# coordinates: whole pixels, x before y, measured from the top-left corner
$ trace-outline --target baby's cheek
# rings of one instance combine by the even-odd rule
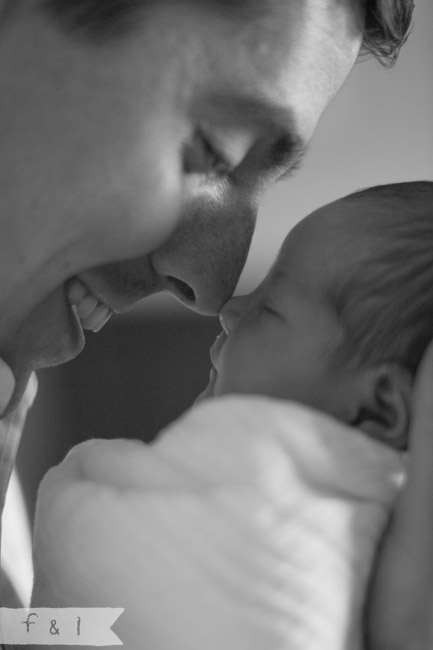
[[[247,374],[244,374],[239,366],[234,361],[233,365],[228,364],[217,376],[215,395],[220,395],[237,393],[242,394],[252,392],[253,385],[251,372]]]

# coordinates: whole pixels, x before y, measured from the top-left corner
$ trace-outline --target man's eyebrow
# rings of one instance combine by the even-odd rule
[[[214,92],[206,98],[207,105],[218,121],[223,120],[233,124],[237,122],[243,125],[250,123],[268,130],[270,138],[274,137],[273,141],[266,153],[262,162],[264,169],[268,171],[281,169],[280,181],[291,175],[295,170],[299,168],[306,153],[307,144],[299,133],[293,111],[288,107],[282,107],[274,103],[266,97],[239,93],[233,94]]]

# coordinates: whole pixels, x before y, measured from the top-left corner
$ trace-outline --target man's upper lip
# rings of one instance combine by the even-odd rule
[[[227,338],[227,334],[223,330],[217,337],[215,341],[210,350],[210,356],[213,366],[216,368],[217,361],[222,348],[224,345]]]
[[[84,279],[80,276],[77,276],[77,280],[87,289],[88,293],[94,296],[99,301],[115,313],[121,314],[131,310],[142,297],[131,297],[120,296],[111,291],[103,291],[97,288],[94,288],[90,282],[86,279]]]

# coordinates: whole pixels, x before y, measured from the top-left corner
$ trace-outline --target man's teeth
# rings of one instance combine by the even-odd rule
[[[112,310],[90,293],[86,287],[80,282],[74,279],[68,286],[68,297],[71,305],[75,307],[76,312],[80,319],[83,329],[90,330],[97,333],[107,322],[111,318]]]
[[[80,317],[83,325],[83,328],[97,332],[104,326],[111,316],[111,310],[107,307],[100,303],[95,308],[88,316],[84,319]],[[77,307],[77,313],[79,313],[79,307]]]

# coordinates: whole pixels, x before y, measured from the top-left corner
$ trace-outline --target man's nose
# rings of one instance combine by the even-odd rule
[[[256,220],[256,210],[250,207],[238,211],[234,205],[230,210],[215,206],[210,203],[194,207],[181,222],[167,242],[152,255],[152,265],[162,288],[172,293],[187,306],[203,314],[217,314],[222,306],[232,295],[247,257]]]

